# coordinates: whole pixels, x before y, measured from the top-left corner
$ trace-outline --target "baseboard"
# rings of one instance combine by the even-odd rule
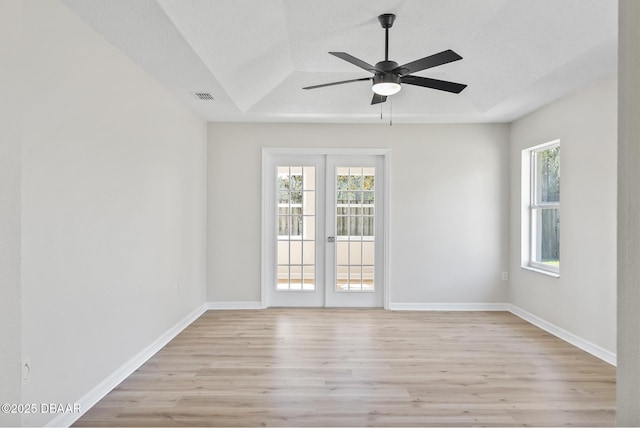
[[[389,303],[389,310],[406,311],[507,311],[561,339],[589,353],[614,366],[618,363],[616,354],[561,328],[526,311],[514,305],[506,303]]]
[[[504,303],[389,303],[389,310],[406,311],[508,311],[508,304]]]
[[[48,427],[68,427],[78,420],[81,416],[154,355],[207,310],[207,305],[204,304],[185,317],[171,328],[164,333],[148,346],[132,358],[108,377],[82,397],[74,402],[80,405],[81,413],[64,413],[57,416],[46,425]]]
[[[509,312],[561,339],[589,353],[614,366],[617,366],[617,356],[616,354],[580,337],[561,328],[518,307],[509,303]]]
[[[207,302],[207,310],[247,310],[264,309],[260,301],[230,301],[228,302]]]

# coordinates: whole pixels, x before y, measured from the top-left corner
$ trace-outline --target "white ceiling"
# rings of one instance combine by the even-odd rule
[[[398,17],[390,33],[390,59],[402,64],[451,48],[462,56],[463,60],[416,73],[418,75],[469,84],[460,95],[407,85],[382,106],[386,117],[392,106],[394,122],[433,123],[470,122],[509,122],[598,78],[614,72],[617,66],[617,2],[612,0],[133,0],[62,0],[70,9],[164,85],[207,121],[286,122],[380,122],[381,105],[371,106],[371,84],[367,81],[305,91],[301,87],[330,82],[371,76],[367,72],[331,55],[328,51],[343,51],[373,64],[384,58],[384,31],[376,20],[380,13],[394,13]],[[210,92],[215,101],[197,100],[193,92]]]

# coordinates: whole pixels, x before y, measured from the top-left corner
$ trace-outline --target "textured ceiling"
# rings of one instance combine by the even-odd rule
[[[62,0],[69,8],[205,119],[210,121],[347,122],[376,122],[392,108],[394,121],[420,123],[478,122],[509,122],[600,77],[615,72],[617,64],[617,2],[612,0],[202,0]],[[371,84],[365,81],[307,91],[301,87],[336,81],[370,76],[367,72],[327,53],[341,50],[372,64],[384,58],[384,31],[376,20],[380,13],[394,13],[398,17],[390,33],[390,59],[402,64],[451,48],[462,56],[463,60],[416,73],[422,76],[464,83],[469,86],[459,95],[406,85],[385,104],[371,106]],[[193,92],[211,92],[215,101],[198,101]]]

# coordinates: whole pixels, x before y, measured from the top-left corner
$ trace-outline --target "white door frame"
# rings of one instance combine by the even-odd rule
[[[391,204],[390,167],[390,160],[391,150],[387,148],[267,148],[262,148],[261,220],[261,308],[269,307],[268,296],[268,278],[270,267],[267,262],[267,252],[271,243],[269,237],[269,228],[273,226],[268,223],[270,202],[268,198],[269,193],[268,170],[272,156],[281,155],[375,155],[383,157],[384,179],[384,205],[383,210],[384,214],[383,227],[384,244],[383,257],[383,275],[382,288],[384,309],[389,309],[391,284],[389,280],[390,276],[390,208]],[[319,239],[326,239],[325,236]]]

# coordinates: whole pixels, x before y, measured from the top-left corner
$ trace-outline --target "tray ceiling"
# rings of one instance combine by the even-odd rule
[[[610,0],[310,0],[62,0],[71,10],[165,86],[193,110],[208,121],[285,122],[379,122],[381,110],[386,117],[392,106],[394,122],[430,123],[483,122],[509,122],[567,94],[594,80],[617,71],[617,2]],[[395,13],[398,17],[390,33],[390,58],[400,64],[451,48],[462,56],[463,60],[418,73],[422,76],[465,83],[469,86],[458,95],[407,85],[386,104],[371,106],[371,85],[367,81],[307,91],[300,89],[304,86],[369,76],[367,72],[326,53],[330,51],[345,51],[372,64],[384,58],[384,33],[377,20],[378,14]],[[193,94],[211,93],[214,100],[204,100]]]

